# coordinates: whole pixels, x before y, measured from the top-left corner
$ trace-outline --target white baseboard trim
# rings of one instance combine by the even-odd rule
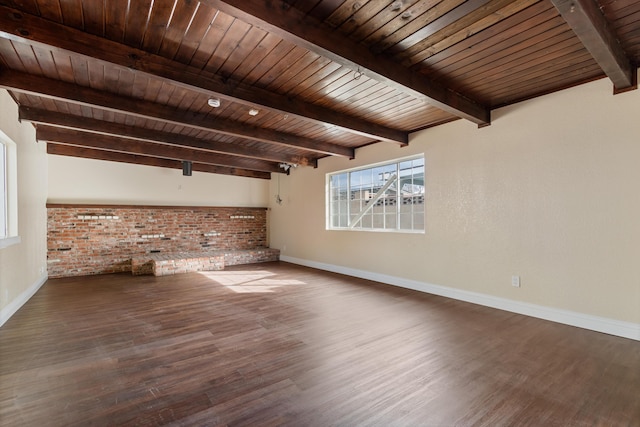
[[[42,276],[34,283],[6,306],[0,310],[0,327],[1,327],[33,296],[48,279],[48,274],[46,273]]]
[[[570,311],[532,304],[444,286],[437,285],[386,275],[340,266],[280,255],[280,260],[286,262],[365,279],[446,297],[524,315],[613,335],[640,341],[640,324],[627,322]]]

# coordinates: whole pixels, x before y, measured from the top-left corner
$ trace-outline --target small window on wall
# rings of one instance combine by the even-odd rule
[[[327,229],[410,232],[424,232],[425,216],[424,202],[425,188],[424,178],[425,174],[424,155],[371,166],[328,174],[327,179]]]
[[[0,238],[6,238],[8,234],[7,207],[7,184],[6,169],[7,171],[6,162],[6,147],[4,143],[0,143],[0,211]]]
[[[20,241],[17,238],[17,212],[16,149],[15,144],[4,133],[0,132],[0,249]]]

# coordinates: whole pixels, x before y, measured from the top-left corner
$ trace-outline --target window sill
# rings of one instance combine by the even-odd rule
[[[0,239],[0,249],[6,248],[21,243],[21,239],[20,236],[12,236],[14,237],[9,237]]]

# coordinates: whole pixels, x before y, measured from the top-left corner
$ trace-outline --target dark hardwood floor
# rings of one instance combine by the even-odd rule
[[[283,263],[231,267],[224,271],[166,277],[111,275],[51,280],[0,329],[0,426],[153,426],[157,425],[200,426],[230,425],[277,426],[640,426],[640,342],[620,338],[434,296]]]

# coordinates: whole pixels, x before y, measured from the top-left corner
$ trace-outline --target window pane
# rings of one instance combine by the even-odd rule
[[[7,237],[8,226],[7,219],[7,187],[6,154],[6,148],[4,144],[0,143],[0,238],[4,238]]]
[[[344,228],[386,230],[424,230],[424,158],[420,157],[349,171],[329,175],[330,193],[328,199],[330,205],[328,211],[330,216],[328,221],[329,227]]]

